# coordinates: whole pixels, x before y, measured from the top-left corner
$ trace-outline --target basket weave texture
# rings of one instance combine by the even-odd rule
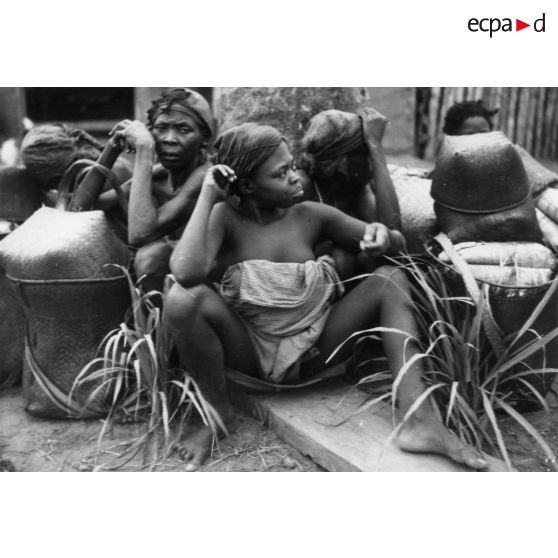
[[[26,335],[29,354],[25,361],[23,373],[24,393],[28,403],[27,410],[34,415],[52,418],[66,417],[67,413],[57,406],[40,386],[33,370],[35,364],[44,376],[62,392],[68,394],[75,378],[80,371],[95,355],[98,345],[105,335],[120,324],[129,305],[129,295],[127,279],[120,268],[110,264],[126,266],[128,262],[128,248],[115,236],[101,211],[70,213],[42,207],[20,227],[0,243],[0,265],[4,268],[26,317]],[[91,385],[87,393],[83,391],[76,393],[76,401],[81,404],[96,386]]]

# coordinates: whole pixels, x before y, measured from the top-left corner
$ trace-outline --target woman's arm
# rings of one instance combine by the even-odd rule
[[[377,221],[376,206],[375,200],[370,186],[368,183],[358,191],[351,202],[351,209],[354,216],[359,219],[366,222],[373,222]]]
[[[106,174],[98,167],[92,167],[87,173],[79,185],[74,195],[69,209],[72,211],[85,211],[93,209],[95,207],[107,178]],[[124,125],[128,121],[124,121],[120,123],[111,131],[109,139],[97,161],[98,165],[111,170],[123,150],[123,142],[113,135],[115,130]]]
[[[140,246],[153,241],[175,230],[186,223],[190,217],[196,204],[205,175],[211,165],[205,164],[195,169],[178,191],[175,197],[158,208],[151,201],[151,205],[156,211],[149,211],[147,215],[132,213],[132,200],[130,197],[129,240],[130,244]],[[150,190],[150,199],[152,200],[151,188]]]
[[[371,108],[365,108],[359,113],[362,119],[364,140],[369,152],[372,167],[376,209],[376,219],[391,229],[401,230],[401,220],[399,204],[391,178],[388,170],[384,152],[381,144],[387,122],[386,118],[377,111]]]
[[[224,213],[227,209],[224,204],[215,205],[219,201],[224,199],[228,190],[228,185],[234,178],[234,172],[224,165],[216,165],[207,171],[200,194],[191,217],[170,258],[170,269],[179,284],[185,288],[194,286],[205,281],[212,267],[223,241],[225,232]]]
[[[350,216],[339,210],[328,205],[309,202],[304,205],[311,214],[311,219],[318,221],[317,225],[319,233],[319,238],[330,240],[336,244],[352,252],[364,251],[371,255],[376,256],[384,254],[395,254],[404,248],[403,236],[397,231],[391,230],[381,223],[367,223]]]

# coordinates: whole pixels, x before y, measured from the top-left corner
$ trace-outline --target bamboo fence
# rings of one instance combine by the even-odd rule
[[[537,158],[558,161],[558,88],[531,87],[527,88],[482,87],[434,87],[417,89],[416,117],[417,121],[415,143],[417,155],[430,159],[434,159],[441,143],[444,119],[447,109],[455,103],[466,100],[475,100],[482,99],[488,108],[499,108],[498,112],[493,118],[494,128],[502,131],[515,143],[519,144]]]

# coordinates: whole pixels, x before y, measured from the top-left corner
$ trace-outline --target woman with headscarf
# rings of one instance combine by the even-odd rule
[[[313,117],[303,139],[304,158],[306,169],[300,172],[305,192],[305,199],[321,202],[336,207],[349,215],[368,222],[377,220],[390,228],[400,230],[401,222],[398,200],[387,167],[382,145],[387,119],[373,108],[364,108],[358,114],[335,110],[326,110]],[[344,278],[354,273],[357,263],[354,257],[339,248],[328,243],[318,247],[319,253],[331,253],[343,269],[340,275]]]
[[[205,174],[208,168],[207,153],[214,131],[214,119],[208,102],[196,91],[180,88],[164,92],[153,103],[147,114],[147,125],[137,121],[123,120],[111,131],[109,142],[99,161],[99,169],[93,169],[80,186],[72,204],[74,211],[93,208],[108,210],[127,199],[128,233],[128,244],[138,248],[134,264],[137,278],[144,276],[143,285],[146,291],[154,289],[161,291],[164,278],[168,271],[168,262],[172,248],[192,212]],[[124,150],[135,155],[132,180],[123,187],[119,202],[116,192],[108,192],[98,197],[101,185],[106,179],[106,173]],[[153,168],[155,157],[161,166]]]
[[[58,187],[64,174],[76,161],[83,160],[94,162],[100,157],[103,149],[101,144],[84,130],[71,128],[61,123],[49,123],[32,127],[24,136],[21,147],[21,155],[22,161],[28,173],[38,183],[45,205],[54,206],[58,198]],[[115,181],[119,185],[129,180],[132,174],[130,166],[127,161],[120,160],[114,165],[113,170]]]
[[[384,326],[383,343],[392,369],[397,373],[408,363],[397,390],[399,410],[403,417],[425,390],[420,359],[415,359],[418,349],[412,340],[417,334],[407,280],[400,270],[386,266],[378,269],[341,299],[341,288],[333,260],[327,256],[315,259],[314,247],[323,237],[355,253],[362,251],[373,256],[384,253],[394,253],[401,249],[400,237],[381,223],[368,224],[325,204],[302,201],[303,188],[284,138],[273,127],[245,124],[224,132],[216,143],[219,164],[207,171],[195,209],[171,257],[170,267],[176,281],[167,293],[164,306],[164,320],[172,332],[182,368],[192,374],[204,396],[219,414],[225,426],[229,427],[233,419],[233,411],[227,395],[225,373],[227,367],[275,384],[305,381],[325,367],[326,359],[354,333],[380,324]],[[487,462],[442,425],[427,398],[400,430],[398,444],[407,451],[442,453],[477,470],[487,468]],[[180,445],[187,470],[197,469],[208,456],[212,443],[212,431],[202,425]],[[346,359],[354,346],[348,341],[337,353],[330,364]],[[207,282],[210,272],[219,282],[216,291]],[[225,199],[229,192],[239,197],[238,203],[228,203]]]

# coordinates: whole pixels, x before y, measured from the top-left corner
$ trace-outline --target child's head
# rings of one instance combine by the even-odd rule
[[[371,180],[372,172],[369,162],[367,149],[363,139],[361,118],[357,114],[336,110],[326,110],[314,116],[303,139],[303,147],[310,162],[310,171],[321,187],[328,189],[340,196],[363,186]]]
[[[485,107],[481,99],[476,101],[465,101],[457,103],[450,107],[446,113],[443,131],[446,135],[468,135],[478,133],[485,133],[493,130],[493,126],[492,118],[498,111],[498,109],[489,109]]]
[[[294,166],[294,161],[284,137],[275,128],[251,123],[246,123],[223,132],[214,144],[217,150],[217,162],[228,166],[234,170],[237,178],[237,182],[233,186],[233,192],[243,198],[251,197],[265,205],[274,206],[292,205],[302,197],[302,188]]]

